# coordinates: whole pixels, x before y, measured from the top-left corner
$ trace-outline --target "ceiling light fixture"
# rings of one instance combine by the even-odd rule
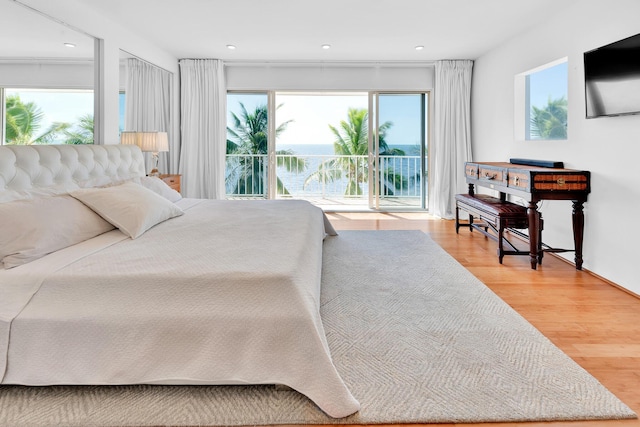
[[[75,48],[76,46],[76,44],[68,42],[66,42],[65,41],[64,46],[71,48]]]
[[[424,46],[420,45],[416,46],[415,45],[415,50],[419,51],[424,49]]]
[[[321,44],[322,49],[327,50],[331,48],[331,45],[327,44],[323,44],[322,46]]]
[[[230,50],[235,50],[236,48],[236,46],[234,45],[228,44],[230,45],[226,45],[226,47]]]

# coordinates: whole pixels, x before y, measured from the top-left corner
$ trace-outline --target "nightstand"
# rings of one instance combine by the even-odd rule
[[[162,174],[158,177],[161,179],[170,187],[178,192],[180,192],[180,179],[181,175],[177,174]]]

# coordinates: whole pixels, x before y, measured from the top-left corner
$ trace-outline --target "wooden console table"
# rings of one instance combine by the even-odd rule
[[[528,202],[527,210],[531,268],[536,269],[538,263],[541,263],[543,251],[539,251],[539,245],[541,221],[541,215],[537,208],[537,202],[543,200],[570,200],[574,203],[572,215],[576,269],[581,271],[583,262],[582,252],[584,228],[584,219],[583,206],[590,192],[590,172],[586,171],[558,168],[531,166],[502,162],[465,162],[465,175],[469,188],[469,194],[474,194],[474,185],[490,188],[500,192],[500,200],[506,200],[506,194],[511,194],[522,198]],[[560,249],[548,249],[552,252],[562,252],[567,251]]]

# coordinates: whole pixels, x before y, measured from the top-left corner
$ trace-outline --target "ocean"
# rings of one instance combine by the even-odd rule
[[[322,162],[329,161],[335,153],[333,144],[276,144],[276,150],[291,150],[292,156],[305,160],[305,167],[300,170],[289,170],[283,166],[277,167],[277,175],[283,185],[292,196],[322,197],[340,196],[344,195],[348,184],[348,179],[344,177],[333,180],[322,180],[315,174]],[[416,145],[395,145],[388,147],[402,150],[406,154],[403,156],[385,156],[382,160],[382,173],[386,196],[403,197],[420,197],[421,191],[421,173],[420,148]],[[361,156],[356,159],[358,169],[363,175],[367,176],[368,165],[366,156]],[[368,193],[368,182],[359,184],[364,198]]]
[[[334,154],[334,144],[276,144],[276,150],[292,150],[294,154],[307,155],[330,155]],[[390,145],[389,147],[403,150],[406,156],[420,156],[420,149],[419,145]]]

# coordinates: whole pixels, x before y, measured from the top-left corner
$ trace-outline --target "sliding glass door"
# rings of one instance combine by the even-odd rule
[[[427,207],[427,180],[428,120],[428,93],[375,93],[370,96],[370,107],[372,119],[370,125],[370,150],[371,164],[369,180],[374,183],[370,196],[370,208],[385,210],[410,207],[423,209]]]
[[[267,92],[249,93],[241,92],[237,93],[229,93],[227,97],[227,108],[228,112],[225,181],[227,198],[269,198],[269,166],[268,162],[269,144],[269,125],[268,96]]]
[[[229,114],[227,152],[227,196],[231,198],[292,198],[308,200],[326,210],[378,209],[382,210],[426,208],[426,164],[428,141],[428,93],[328,92],[265,92],[261,93],[230,93],[228,97]]]

